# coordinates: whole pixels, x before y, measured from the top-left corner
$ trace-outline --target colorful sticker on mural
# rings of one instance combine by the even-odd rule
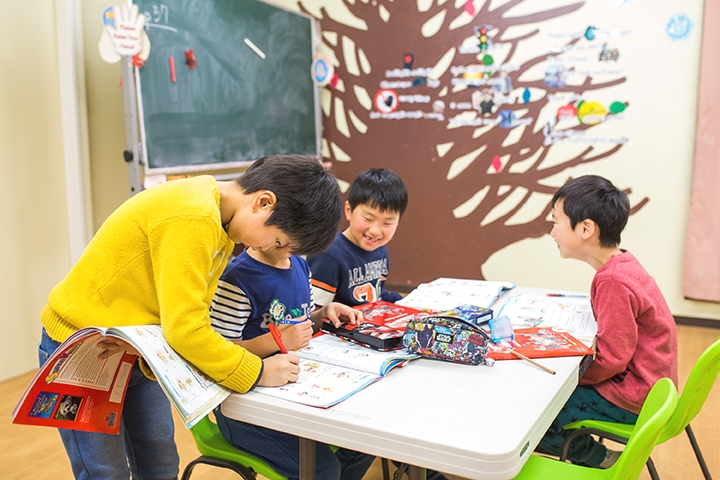
[[[601,103],[592,101],[594,102],[581,102],[578,107],[578,111],[577,116],[580,123],[590,125],[598,124],[606,119],[607,115],[607,110]]]
[[[323,55],[317,54],[314,58],[311,68],[311,72],[314,83],[321,87],[329,84],[334,74],[334,67]]]
[[[554,88],[561,88],[565,87],[567,78],[568,72],[567,68],[563,65],[558,63],[551,63],[547,65],[545,72],[544,81],[549,87]]]
[[[687,39],[693,27],[693,23],[688,16],[681,14],[671,17],[666,25],[665,30],[668,37],[673,41]]]
[[[380,89],[376,94],[374,100],[374,105],[377,111],[384,113],[389,113],[393,112],[397,109],[399,104],[399,100],[398,95],[396,91],[391,89]]]

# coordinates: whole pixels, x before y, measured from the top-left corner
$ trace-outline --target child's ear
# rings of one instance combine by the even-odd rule
[[[347,221],[350,221],[352,212],[352,210],[350,206],[349,201],[345,201],[344,207],[345,217]]]
[[[596,231],[599,235],[599,231],[595,222],[589,219],[586,219],[580,222],[581,232],[581,236],[584,240],[588,240],[596,234]]]
[[[255,196],[253,200],[253,206],[252,204],[254,210],[272,210],[276,204],[277,200],[275,193],[269,190],[262,190],[258,192],[255,192]]]

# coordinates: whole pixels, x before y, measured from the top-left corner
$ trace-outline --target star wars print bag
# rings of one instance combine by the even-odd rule
[[[483,364],[489,366],[493,366],[494,360],[487,358],[490,342],[490,338],[484,329],[472,323],[457,317],[438,315],[430,315],[413,318],[407,323],[403,339],[403,344],[409,352],[430,358],[471,365]]]

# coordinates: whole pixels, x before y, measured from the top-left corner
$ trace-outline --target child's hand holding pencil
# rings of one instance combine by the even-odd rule
[[[282,339],[282,342],[287,350],[296,350],[307,346],[313,334],[312,322],[306,318],[296,318],[298,319],[284,320],[278,322],[280,325],[276,327]]]

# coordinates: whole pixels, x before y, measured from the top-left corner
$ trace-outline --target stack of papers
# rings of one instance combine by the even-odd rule
[[[497,282],[441,277],[429,283],[421,284],[404,298],[395,303],[405,306],[421,309],[435,311],[449,310],[460,305],[473,305],[487,308],[491,308],[496,299],[505,291],[514,288],[515,284],[511,282]]]

